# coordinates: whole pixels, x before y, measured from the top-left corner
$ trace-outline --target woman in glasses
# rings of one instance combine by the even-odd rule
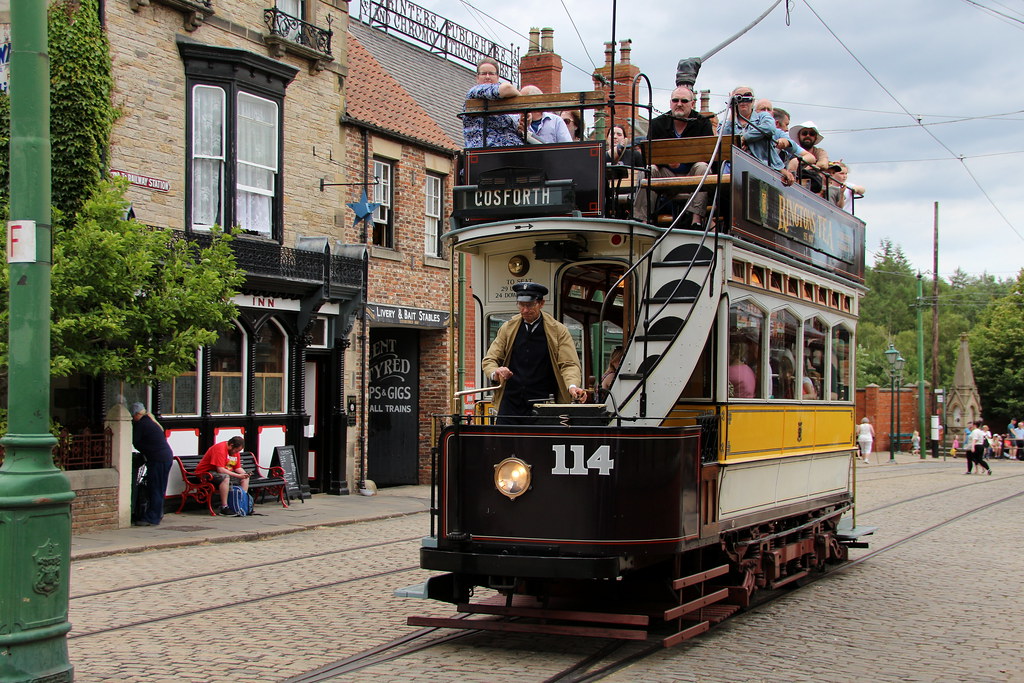
[[[583,128],[579,110],[565,110],[560,113],[561,117],[566,126],[573,141],[581,141]]]
[[[523,144],[523,138],[520,133],[519,116],[507,114],[484,115],[463,115],[465,148],[518,146]],[[520,94],[519,90],[509,82],[500,80],[497,61],[488,57],[480,61],[477,67],[477,85],[470,89],[466,99],[484,99],[495,100],[515,97]]]

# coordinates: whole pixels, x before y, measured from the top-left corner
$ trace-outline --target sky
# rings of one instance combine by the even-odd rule
[[[938,201],[939,273],[946,280],[958,268],[973,275],[987,273],[1003,279],[1014,277],[1024,264],[1024,198],[1015,164],[1024,162],[1024,75],[1019,48],[1024,38],[1024,0],[862,0],[856,3],[827,0],[783,0],[760,24],[704,62],[695,87],[711,90],[711,109],[723,109],[729,90],[743,84],[790,112],[794,124],[812,120],[825,137],[821,144],[832,159],[843,159],[851,166],[849,182],[866,187],[865,198],[857,201],[857,215],[867,223],[867,261],[871,265],[882,239],[900,245],[914,269],[932,274],[935,205]],[[418,0],[418,4],[502,45],[514,44],[525,54],[530,27],[554,28],[554,49],[563,58],[562,91],[593,90],[590,72],[604,64],[604,43],[612,39],[612,0],[521,0],[511,3],[476,0]],[[775,0],[632,0],[618,3],[614,40],[632,39],[631,61],[651,79],[655,109],[666,111],[678,59],[703,55],[754,21]]]

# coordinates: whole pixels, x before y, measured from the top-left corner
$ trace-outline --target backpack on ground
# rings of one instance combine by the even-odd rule
[[[231,486],[228,497],[228,507],[234,512],[236,516],[248,516],[253,514],[254,508],[254,501],[253,497],[239,486]]]

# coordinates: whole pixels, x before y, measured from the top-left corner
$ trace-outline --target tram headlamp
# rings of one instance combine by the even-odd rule
[[[514,458],[507,458],[494,466],[494,480],[497,490],[510,499],[514,499],[527,491],[531,483],[531,466],[519,459]]]

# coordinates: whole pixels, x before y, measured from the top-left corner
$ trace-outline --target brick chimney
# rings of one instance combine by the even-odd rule
[[[631,117],[632,83],[636,75],[640,73],[640,68],[630,63],[631,38],[619,42],[619,60],[614,63],[615,91],[615,125],[623,125],[627,136],[631,138],[638,134],[646,134],[646,122],[644,122],[642,129],[635,134],[629,127]],[[615,57],[615,45],[611,42],[605,42],[605,65],[595,70],[593,77],[595,90],[608,92],[612,74],[613,61]],[[638,96],[642,103],[647,88],[638,88]],[[646,117],[646,112],[637,110],[637,118]]]
[[[530,43],[527,53],[520,59],[520,78],[521,86],[534,85],[538,87],[545,93],[561,93],[561,82],[562,60],[560,56],[554,52],[553,43],[553,28],[530,28]],[[539,43],[536,37],[540,36]]]

